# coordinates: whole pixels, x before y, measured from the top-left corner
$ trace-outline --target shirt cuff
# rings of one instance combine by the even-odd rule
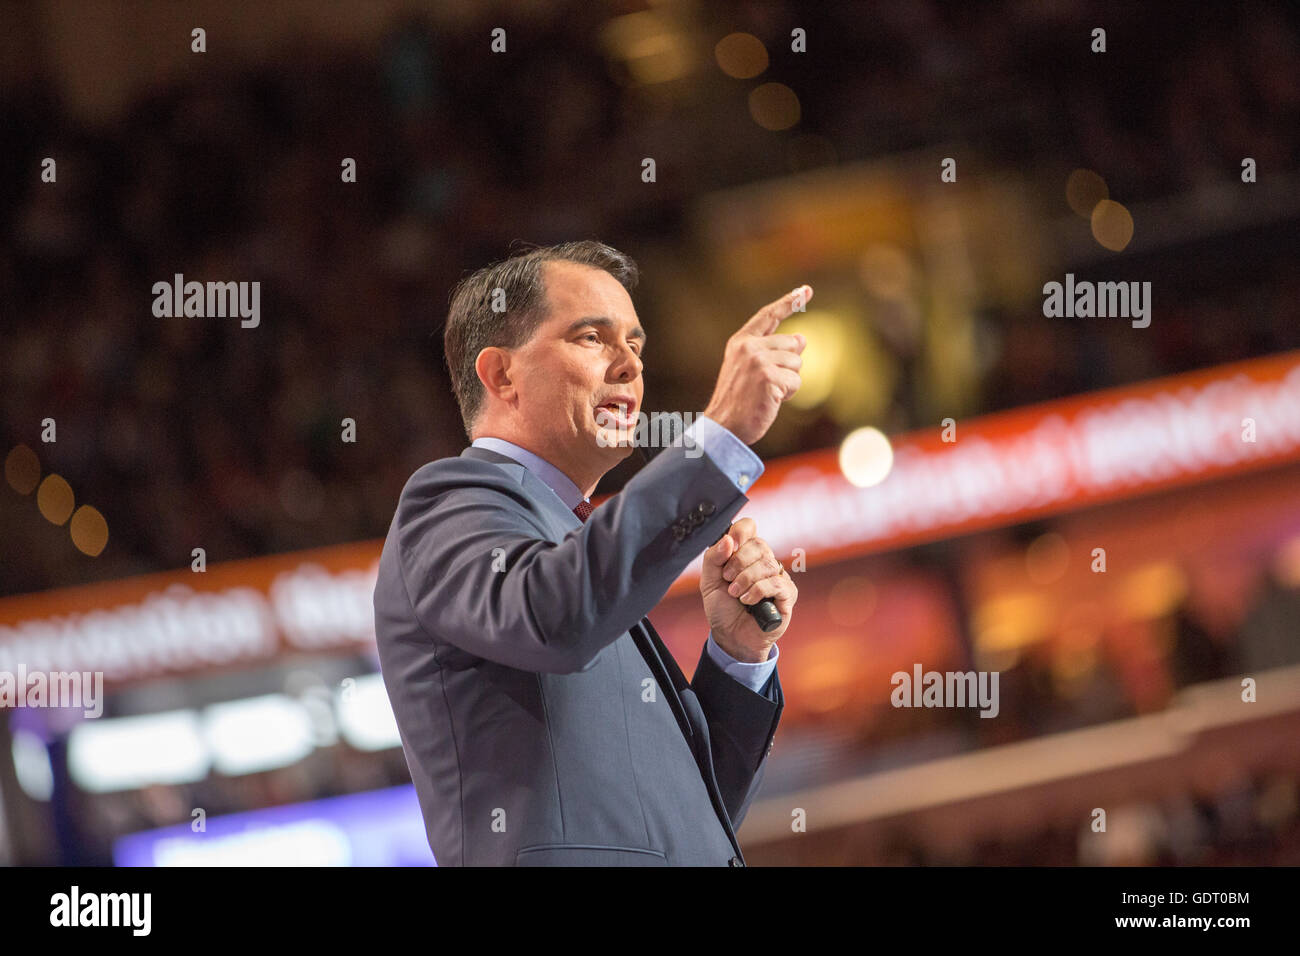
[[[779,651],[775,643],[770,649],[768,658],[765,662],[751,663],[738,661],[719,646],[710,632],[707,641],[707,651],[716,664],[727,674],[757,693],[762,693],[761,689],[767,682],[776,668]]]
[[[687,448],[699,447],[719,469],[723,471],[741,492],[747,492],[764,470],[764,463],[748,446],[727,429],[704,415],[699,415],[685,432],[683,441]]]

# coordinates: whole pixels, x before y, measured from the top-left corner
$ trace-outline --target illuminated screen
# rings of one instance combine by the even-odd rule
[[[204,832],[194,832],[190,823],[127,835],[115,841],[113,853],[116,866],[436,866],[430,851],[414,787],[407,785],[206,819]]]

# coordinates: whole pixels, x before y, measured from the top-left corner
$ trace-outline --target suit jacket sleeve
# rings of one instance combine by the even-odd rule
[[[706,644],[691,683],[707,720],[715,776],[734,829],[739,828],[762,781],[767,756],[784,705],[778,672],[774,670],[764,694],[756,693],[724,672],[708,653]]]
[[[599,652],[651,611],[690,562],[724,532],[747,499],[707,455],[691,456],[683,445],[664,449],[578,529],[557,543],[550,540],[534,503],[521,489],[523,471],[463,457],[430,463],[412,476],[402,494],[394,520],[401,575],[413,612],[426,632],[469,653],[508,666],[531,671],[569,673],[584,669]],[[688,516],[690,532],[678,541],[672,526]]]

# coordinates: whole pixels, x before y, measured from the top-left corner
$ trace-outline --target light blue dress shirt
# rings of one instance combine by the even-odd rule
[[[764,466],[760,458],[726,428],[700,414],[685,432],[684,443],[696,442],[713,463],[728,476],[740,491],[746,492],[763,472]],[[571,512],[580,501],[589,501],[567,475],[534,453],[503,439],[485,436],[474,440],[471,445],[500,453],[517,461],[541,479],[560,499]],[[738,661],[721,648],[710,633],[707,639],[707,652],[724,672],[757,693],[761,693],[776,667],[780,652],[774,644],[766,661],[755,663]]]

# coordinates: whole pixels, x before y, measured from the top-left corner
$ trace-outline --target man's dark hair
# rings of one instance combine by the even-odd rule
[[[636,263],[624,253],[599,241],[584,240],[521,250],[506,259],[483,268],[460,280],[452,292],[444,336],[445,357],[467,436],[472,438],[472,429],[484,402],[485,392],[474,367],[479,354],[486,347],[515,348],[527,342],[548,315],[543,265],[551,261],[568,261],[601,269],[613,275],[630,293],[639,279]],[[492,311],[494,303],[505,311]]]

